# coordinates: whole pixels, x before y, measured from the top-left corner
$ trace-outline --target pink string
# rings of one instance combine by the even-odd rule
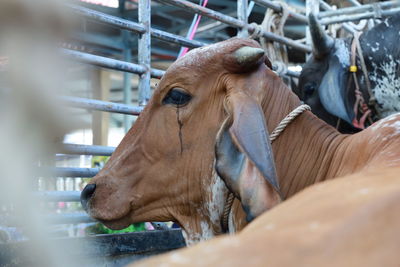
[[[194,26],[192,31],[189,36],[189,40],[193,40],[194,37],[198,27],[200,21],[202,16],[200,15],[199,14],[196,22]],[[184,48],[180,56],[178,57],[181,57],[185,55],[188,51],[189,49],[188,47],[184,47]],[[205,7],[207,4],[208,0],[206,0],[204,1],[202,6]]]

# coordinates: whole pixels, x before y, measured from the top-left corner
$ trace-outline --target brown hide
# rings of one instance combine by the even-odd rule
[[[188,243],[210,238],[221,233],[221,219],[228,190],[214,168],[216,136],[227,117],[229,95],[239,89],[261,106],[264,113],[267,129],[273,130],[282,119],[300,104],[299,100],[265,64],[261,64],[244,73],[232,73],[225,68],[226,58],[243,46],[259,46],[253,41],[234,38],[208,47],[196,49],[174,63],[166,72],[148,105],[122,141],[104,168],[91,182],[97,188],[88,203],[88,211],[91,216],[112,228],[122,228],[134,222],[149,221],[176,221],[183,227]],[[400,166],[400,115],[387,118],[358,134],[352,136],[342,135],[307,111],[293,121],[272,145],[280,189],[284,197],[288,197],[314,183],[380,166]],[[192,96],[190,102],[180,107],[163,104],[163,100],[172,88],[179,88]],[[246,223],[241,205],[235,201],[230,221],[231,229],[240,230]],[[269,184],[265,184],[258,195],[269,201],[268,208],[279,203],[279,197]],[[260,177],[260,170],[251,167],[251,162],[247,159],[244,173]]]
[[[214,239],[189,248],[179,250],[143,261],[131,266],[225,266],[229,267],[242,266],[277,266],[281,267],[304,266],[341,266],[362,267],[381,266],[390,267],[399,266],[400,260],[399,248],[400,230],[400,214],[399,210],[400,196],[400,168],[385,168],[372,171],[367,171],[318,184],[308,188],[259,217],[248,225],[243,231],[234,236],[227,236]]]

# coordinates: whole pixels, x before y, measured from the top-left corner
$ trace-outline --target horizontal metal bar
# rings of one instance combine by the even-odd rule
[[[64,167],[56,167],[54,170],[54,174],[58,177],[83,177],[87,178],[89,177],[93,177],[98,173],[100,169],[98,168],[82,168]]]
[[[146,31],[145,27],[139,23],[131,21],[114,16],[103,13],[83,7],[76,5],[70,4],[65,5],[69,7],[76,13],[83,16],[103,23],[111,26],[141,34],[145,33]],[[160,40],[166,41],[193,48],[198,47],[204,46],[206,44],[199,41],[191,40],[190,39],[163,31],[151,28],[150,31],[151,36]]]
[[[38,170],[40,175],[49,175],[57,177],[72,177],[85,178],[89,178],[94,176],[98,173],[100,169],[98,168],[87,168],[67,167],[39,167]]]
[[[84,63],[91,64],[102,67],[115,70],[128,72],[136,74],[141,74],[145,73],[145,69],[143,66],[136,64],[124,61],[109,58],[95,55],[73,50],[67,49],[61,49],[64,54],[76,60]],[[150,73],[153,78],[161,78],[166,71],[155,69],[151,69]]]
[[[188,47],[194,48],[199,47],[206,45],[206,43],[194,40],[191,40],[181,36],[173,34],[159,30],[158,29],[150,28],[150,30],[151,36],[163,41],[175,43],[181,45]]]
[[[41,219],[42,218],[44,223],[49,224],[71,224],[86,223],[95,222],[97,221],[90,217],[87,213],[83,212],[77,212],[75,213],[69,213],[51,214],[41,215]],[[20,226],[22,222],[22,218],[18,218],[14,216],[3,216],[2,221],[2,225],[11,227]]]
[[[145,28],[141,25],[138,23],[133,22],[128,20],[113,16],[80,6],[71,4],[66,4],[66,6],[72,9],[72,10],[78,14],[88,18],[93,19],[106,24],[109,25],[122,29],[129,30],[138,33],[145,33]]]
[[[260,0],[252,0],[256,3],[260,5],[265,7],[270,8],[277,12],[283,12],[282,7],[281,5],[276,3],[276,1]],[[290,10],[289,10],[288,14],[292,18],[302,22],[307,23],[308,21],[306,16],[302,14],[299,14]]]
[[[81,62],[87,63],[106,68],[138,74],[142,74],[146,71],[144,67],[137,64],[127,62],[109,58],[95,55],[82,52],[73,50],[66,49],[62,49],[62,52],[66,55],[71,57]]]
[[[375,5],[379,6],[381,8],[386,8],[399,7],[400,5],[400,1],[387,1],[385,2],[379,2],[372,4],[367,4],[359,6],[356,6],[327,11],[321,12],[318,14],[320,19],[321,18],[336,16],[346,15],[365,12],[369,11],[373,11],[375,7]]]
[[[80,200],[80,196],[81,192],[79,191],[38,191],[33,194],[34,196],[40,200],[52,202],[79,202]]]
[[[63,213],[51,215],[46,215],[45,217],[45,221],[46,223],[55,224],[72,224],[85,223],[96,222],[96,220],[95,220],[89,216],[88,215],[88,214],[84,212],[80,212],[78,213]]]
[[[353,26],[349,23],[343,23],[342,25],[344,29],[348,32],[352,34],[354,34],[355,30]],[[323,9],[327,11],[331,11],[334,10],[333,7],[332,7],[328,4],[322,0],[319,0],[320,6]]]
[[[141,111],[142,111],[144,107],[136,107],[127,105],[91,99],[75,97],[63,96],[59,99],[67,105],[73,107],[81,108],[91,110],[96,110],[108,112],[124,114],[131,115],[139,115]]]
[[[234,27],[243,29],[247,29],[249,33],[253,33],[256,29],[253,25],[249,25],[237,19],[212,10],[198,5],[188,1],[184,0],[157,0],[160,2],[173,5],[184,9],[191,12],[199,14],[224,23],[230,25]],[[266,31],[262,31],[262,36],[270,40],[285,44],[301,51],[308,52],[312,51],[311,47],[296,42],[288,38],[277,35]]]
[[[165,71],[164,70],[152,69],[150,71],[151,77],[159,79],[163,78],[162,77],[165,73]]]
[[[298,78],[300,77],[300,72],[292,71],[288,69],[287,68],[285,73],[282,73],[282,75],[286,75],[291,77]],[[273,64],[272,68],[273,70],[277,70],[278,68],[278,66]]]
[[[320,20],[321,24],[326,25],[351,21],[358,21],[358,20],[374,18],[376,14],[374,13],[376,12],[365,12],[365,13],[353,15],[346,15],[333,17],[325,18]],[[394,8],[392,9],[386,10],[382,10],[381,12],[381,16],[384,17],[390,16],[400,12],[400,8]]]
[[[290,71],[292,70],[287,70],[285,74],[288,76],[296,78],[299,78],[300,76],[300,72]]]
[[[69,144],[65,143],[63,144],[62,145],[62,149],[60,152],[63,154],[67,154],[88,155],[107,156],[111,156],[115,149],[115,147],[103,146],[89,145],[73,144]]]

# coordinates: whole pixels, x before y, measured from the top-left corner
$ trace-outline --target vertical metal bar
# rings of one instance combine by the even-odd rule
[[[248,4],[248,0],[237,0],[237,16],[239,20],[244,22],[244,24],[248,24],[248,17],[247,12]],[[248,37],[248,31],[245,29],[243,28],[239,30],[237,36],[240,37],[244,38]]]
[[[319,9],[319,0],[306,0],[306,16],[308,17],[309,14],[312,13],[317,17],[318,17]],[[306,30],[306,45],[313,47],[312,46],[312,40],[309,27],[307,25]],[[308,53],[306,57],[308,60],[311,55],[311,53]]]
[[[131,84],[132,74],[127,72],[124,72],[123,77],[123,98],[124,104],[129,105],[133,104],[132,103],[132,97]],[[129,39],[130,33],[126,30],[122,31],[123,41],[124,46],[123,55],[124,61],[131,62],[132,62],[132,56],[131,51],[132,53],[129,43]],[[124,115],[124,128],[125,132],[128,132],[132,124],[132,116],[126,115]]]
[[[139,23],[143,25],[146,31],[145,33],[141,34],[139,38],[138,49],[138,54],[139,64],[146,68],[146,72],[140,75],[138,88],[139,92],[139,98],[138,96],[139,105],[146,105],[146,104],[150,97],[150,76],[151,54],[151,35],[150,31],[151,19],[151,1],[147,0],[139,0],[138,17]]]

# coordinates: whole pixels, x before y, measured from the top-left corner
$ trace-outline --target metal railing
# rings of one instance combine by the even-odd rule
[[[191,12],[199,14],[221,22],[239,29],[246,29],[249,33],[253,33],[256,29],[252,24],[247,24],[240,20],[223,14],[201,6],[185,0],[157,0],[157,1],[179,7]],[[267,39],[284,44],[298,50],[305,52],[310,52],[312,51],[311,47],[302,44],[285,37],[268,32],[264,31],[261,31],[262,36]]]

